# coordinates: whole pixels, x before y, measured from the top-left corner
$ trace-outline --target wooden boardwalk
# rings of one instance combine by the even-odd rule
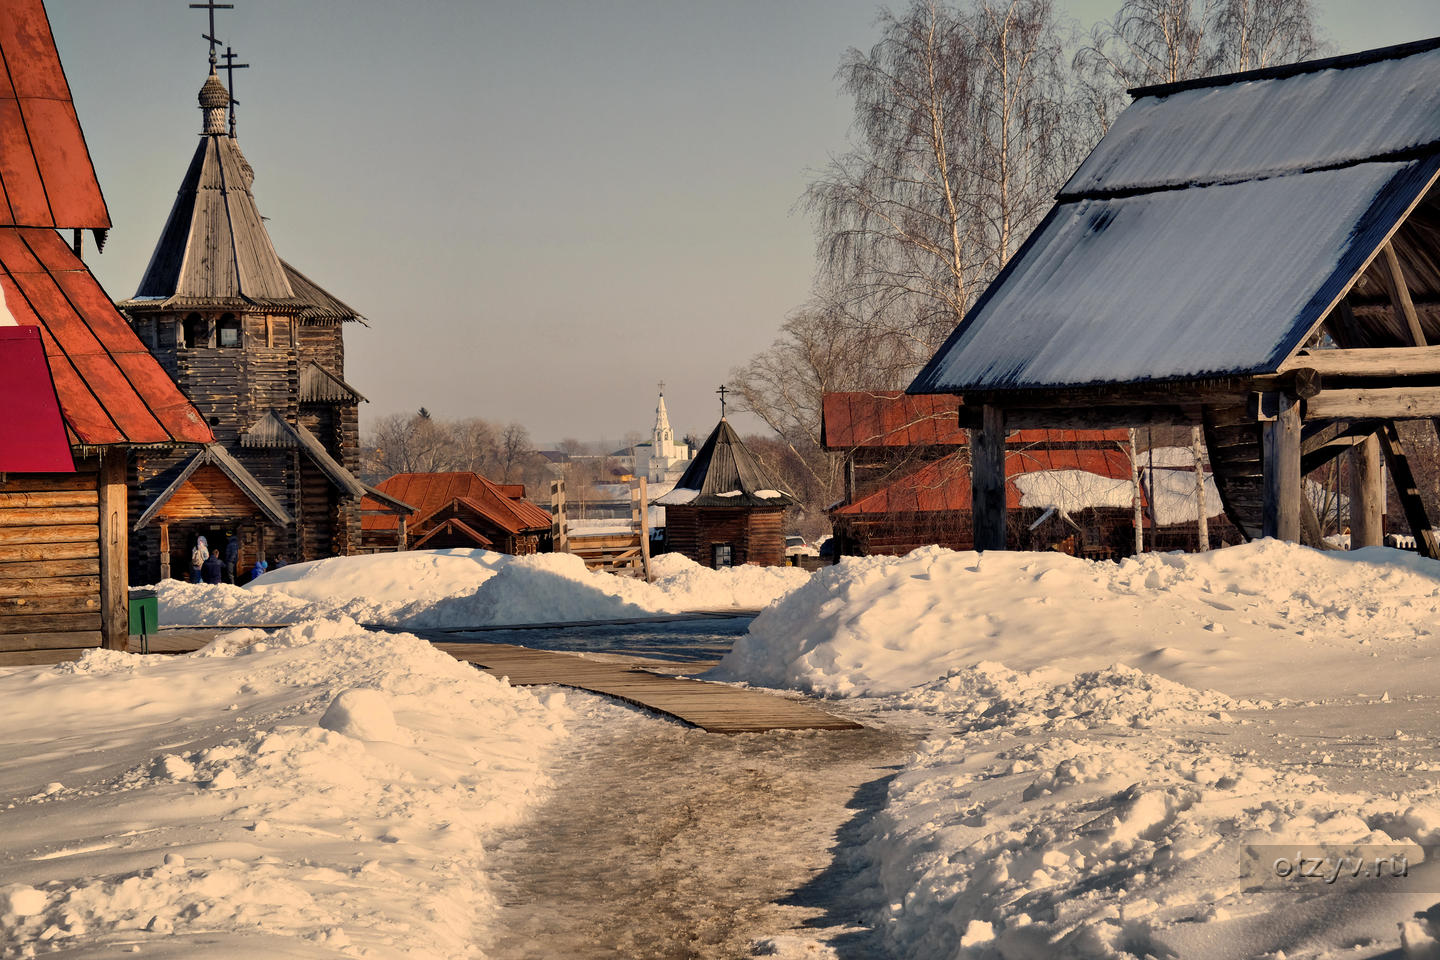
[[[649,670],[632,662],[592,659],[573,654],[502,644],[432,641],[435,647],[498,677],[508,677],[513,685],[559,685],[596,693],[678,719],[708,732],[721,733],[762,732],[772,730],[835,730],[860,729],[860,724],[825,712],[809,701],[789,699],[774,694],[672,676]],[[196,651],[216,636],[236,628],[163,628],[150,638],[149,652],[175,654]],[[59,659],[74,659],[75,654],[46,658],[47,651],[33,651],[7,665],[52,663]],[[131,637],[132,652],[138,652],[138,637]]]
[[[824,712],[811,703],[726,685],[668,676],[628,664],[588,659],[572,654],[501,644],[470,644],[438,642],[433,645],[494,675],[508,677],[513,685],[559,685],[594,692],[682,720],[708,732],[723,733],[762,732],[772,730],[841,730],[861,728],[858,723]]]

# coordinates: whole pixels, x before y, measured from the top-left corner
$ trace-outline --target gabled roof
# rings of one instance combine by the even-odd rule
[[[301,424],[287,422],[272,409],[241,434],[241,446],[248,448],[267,448],[298,449],[304,452],[329,480],[351,499],[358,499],[366,495],[367,487],[330,455],[318,438]]]
[[[825,393],[822,399],[822,445],[829,449],[953,445],[967,442],[967,431],[960,426],[958,413],[962,398],[955,394],[911,395],[897,391],[858,391]]]
[[[62,412],[74,443],[86,445],[209,443],[215,438],[204,420],[122,318],[96,280],[53,229],[0,227],[0,283],[10,313],[18,324],[39,327]]]
[[[883,514],[925,513],[943,511],[968,511],[972,508],[969,458],[958,452],[933,462],[894,483],[859,500],[833,511],[831,515],[853,517]],[[1112,481],[1130,483],[1130,462],[1127,454],[1121,450],[1040,448],[1007,451],[1005,468],[1007,509],[1019,509],[1022,505],[1022,483],[1016,478],[1047,472],[1060,471],[1084,473]]]
[[[75,468],[55,389],[38,330],[32,326],[0,326],[0,473],[15,472],[73,473]]]
[[[92,228],[102,232],[111,225],[54,41],[42,0],[8,0],[0,6],[0,56],[4,69],[0,71],[0,225],[63,228]]]
[[[470,540],[479,548],[486,548],[493,545],[493,541],[478,532],[457,518],[450,518],[434,527],[413,543],[409,545],[411,549],[423,549],[427,543],[445,533],[458,533]]]
[[[474,472],[398,473],[376,486],[389,497],[414,505],[416,522],[420,523],[452,504],[462,501],[466,508],[485,517],[498,528],[513,534],[551,528],[551,518],[548,511],[518,496],[507,495],[507,491],[513,493],[517,485],[501,486]],[[385,508],[373,500],[362,501],[362,529],[370,531],[392,530],[398,528],[398,517],[392,513],[375,513]]]
[[[301,367],[298,400],[302,403],[339,403],[343,404],[367,402],[366,398],[341,378],[313,362],[307,362]]]
[[[798,502],[790,493],[774,481],[745,446],[726,420],[722,418],[707,439],[673,489],[652,502],[661,506],[736,507],[785,507]]]
[[[212,443],[207,445],[186,464],[174,481],[145,509],[133,528],[138,530],[147,525],[196,470],[205,465],[213,465],[220,469],[266,516],[271,522],[279,526],[288,526],[293,522],[293,518],[253,475],[218,443]]]
[[[1272,373],[1301,346],[1434,184],[1440,171],[1440,39],[1284,69],[1143,90],[1063,188],[1057,203],[910,387],[920,393],[1062,387]]]

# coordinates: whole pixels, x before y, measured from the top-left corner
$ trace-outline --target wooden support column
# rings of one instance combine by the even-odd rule
[[[1263,469],[1264,483],[1262,536],[1299,543],[1301,534],[1301,423],[1299,400],[1284,393],[1278,393],[1278,416],[1263,425]]]
[[[1352,486],[1350,503],[1351,519],[1351,549],[1383,544],[1383,520],[1384,480],[1380,462],[1380,440],[1376,435],[1372,435],[1351,449]]]
[[[987,403],[981,407],[980,428],[970,428],[969,437],[971,454],[973,543],[976,550],[1004,550],[1006,546],[1005,445],[1006,433],[1004,409]]]
[[[170,579],[171,575],[171,562],[169,528],[169,522],[162,520],[159,525],[160,580]]]
[[[129,630],[127,497],[126,478],[126,451],[108,448],[102,455],[98,477],[100,594],[102,644],[104,648],[123,651],[127,647]]]
[[[647,479],[644,475],[638,478],[638,497],[639,503],[638,518],[641,556],[644,577],[647,582],[652,582],[650,547],[650,530],[648,520],[648,513],[649,503],[648,498]]]
[[[1381,446],[1383,452],[1419,553],[1431,559],[1440,559],[1440,546],[1430,512],[1420,492],[1413,471],[1408,462],[1408,456],[1394,423],[1386,423],[1379,435]]]
[[[397,514],[398,523],[397,542],[397,552],[402,552],[408,550],[408,514],[402,512]]]

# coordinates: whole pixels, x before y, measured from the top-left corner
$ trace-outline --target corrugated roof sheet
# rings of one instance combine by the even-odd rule
[[[39,327],[64,418],[75,442],[87,445],[189,443],[207,443],[215,439],[202,417],[124,321],[103,289],[54,230],[46,228],[0,228],[0,280],[10,312],[19,324]]]
[[[408,520],[418,524],[450,505],[463,500],[467,508],[485,517],[496,526],[512,534],[549,528],[552,524],[549,512],[525,499],[509,497],[501,486],[474,472],[399,473],[377,485],[378,489],[389,497],[414,505],[416,514]],[[377,513],[388,509],[373,499],[362,500],[362,529],[369,531],[385,531],[398,529],[398,517],[392,513]]]
[[[57,396],[38,329],[27,326],[0,326],[0,425],[0,472],[73,473],[75,468]]]
[[[1255,79],[1243,77],[1136,99],[1074,176],[1054,207],[911,386],[918,393],[1076,386],[1273,372],[1304,341],[1440,173],[1440,50],[1411,47],[1402,55],[1384,51],[1341,66]]]
[[[745,446],[726,420],[722,418],[671,491],[652,502],[661,506],[736,507],[785,507],[798,502],[784,487],[775,482]],[[760,491],[779,495],[761,497]]]
[[[855,516],[953,511],[969,511],[971,507],[971,476],[967,457],[957,452],[929,464],[904,478],[857,501],[833,511],[834,515]],[[1049,471],[1081,471],[1114,480],[1130,480],[1130,462],[1127,454],[1121,450],[1040,448],[1036,449],[1011,450],[1006,457],[1006,501],[1008,509],[1020,509],[1022,493],[1014,480],[1019,476]]]
[[[0,225],[104,230],[111,225],[54,41],[42,0],[8,0],[0,5],[0,55],[5,69],[0,70]]]

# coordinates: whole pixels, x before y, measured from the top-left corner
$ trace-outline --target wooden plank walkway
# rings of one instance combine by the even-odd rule
[[[508,677],[512,685],[561,685],[604,695],[678,719],[712,733],[762,732],[772,730],[834,730],[861,729],[861,724],[825,712],[810,703],[721,684],[668,676],[628,664],[587,659],[577,655],[502,644],[471,644],[436,642],[435,646],[498,677]]]

